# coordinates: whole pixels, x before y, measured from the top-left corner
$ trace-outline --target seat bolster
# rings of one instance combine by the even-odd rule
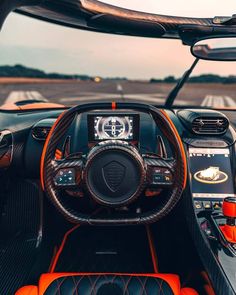
[[[51,283],[55,280],[63,277],[74,276],[78,276],[95,275],[100,275],[102,274],[74,273],[47,273],[49,274],[44,274],[40,277],[39,286],[39,287],[31,285],[23,287],[16,292],[15,295],[43,295]],[[174,295],[200,295],[194,289],[190,288],[184,288],[180,290],[180,284],[179,279],[177,275],[149,274],[121,274],[119,275],[142,276],[146,276],[158,278],[162,279],[169,283],[169,284],[173,291]]]
[[[41,275],[39,282],[39,295],[43,295],[49,286],[53,281],[62,277],[75,276],[99,275],[103,274],[101,273],[48,273],[46,274]],[[157,274],[150,273],[146,274],[117,274],[115,275],[128,276],[146,276],[163,279],[163,280],[167,282],[171,288],[174,294],[175,295],[179,295],[180,293],[180,284],[179,277],[178,275],[170,274]],[[110,275],[110,273],[103,273],[106,275]],[[190,292],[190,295],[195,295],[194,293],[192,294]]]
[[[48,273],[41,275],[39,282],[39,288],[38,295],[43,295],[49,286],[53,281],[62,277],[65,277],[78,275],[78,273]]]
[[[16,295],[39,295],[38,292],[38,288],[37,286],[29,285],[30,286],[26,286],[19,289],[15,294]]]
[[[198,292],[191,288],[183,288],[182,290],[181,288],[180,295],[199,295]]]

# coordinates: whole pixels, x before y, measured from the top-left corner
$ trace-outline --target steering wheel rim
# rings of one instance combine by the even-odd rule
[[[187,162],[184,147],[177,130],[173,123],[164,110],[160,110],[150,105],[134,103],[117,103],[105,103],[85,104],[80,106],[76,106],[62,113],[58,118],[51,129],[44,146],[41,159],[40,174],[42,188],[59,212],[62,213],[67,220],[73,223],[100,225],[124,224],[129,225],[151,223],[157,221],[165,216],[173,209],[180,199],[187,182]],[[76,116],[82,113],[92,111],[97,109],[102,110],[116,109],[129,110],[133,110],[145,113],[149,113],[152,117],[156,124],[167,138],[175,155],[176,167],[175,165],[176,174],[174,178],[174,185],[172,191],[168,200],[161,209],[157,209],[136,215],[129,218],[120,216],[121,217],[97,217],[80,213],[73,209],[68,207],[62,199],[54,184],[53,177],[55,154],[56,149],[58,144],[65,134],[75,117]]]

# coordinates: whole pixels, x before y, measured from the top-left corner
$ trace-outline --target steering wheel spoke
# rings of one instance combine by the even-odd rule
[[[53,176],[54,184],[54,185],[59,188],[67,188],[76,187],[80,185],[82,176],[83,164],[83,160],[80,158],[64,158],[66,159],[57,160],[53,160],[52,163],[53,168],[54,172],[53,171],[54,177]]]
[[[147,186],[154,187],[162,187],[164,188],[173,186],[175,173],[176,160],[171,158],[168,159],[153,157],[147,155],[143,157],[145,163],[147,174],[146,173],[146,178]]]

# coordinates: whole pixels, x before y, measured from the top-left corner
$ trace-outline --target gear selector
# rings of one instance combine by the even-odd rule
[[[227,199],[226,197],[223,203],[223,208],[222,206],[223,213],[226,218],[226,223],[225,225],[221,225],[220,228],[225,237],[228,242],[236,244],[236,198],[234,197],[228,197]]]

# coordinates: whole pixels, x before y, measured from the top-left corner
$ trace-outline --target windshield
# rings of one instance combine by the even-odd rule
[[[97,33],[82,31],[50,24],[15,14],[11,14],[1,32],[0,47],[0,105],[7,104],[23,104],[31,102],[50,102],[70,106],[83,102],[100,101],[133,101],[164,105],[167,96],[185,70],[190,66],[194,59],[190,52],[189,47],[185,46],[178,40],[141,38]],[[223,107],[236,107],[236,78],[235,63],[200,61],[189,80],[180,93],[175,101],[175,105],[185,105]],[[154,12],[169,13],[170,6],[164,7],[164,1],[159,2],[161,9],[154,5],[154,1],[149,1],[155,8]],[[229,8],[224,5],[214,5],[215,13],[211,11],[210,15],[219,13],[221,7],[225,8],[225,14],[229,14]],[[132,1],[103,1],[109,3],[126,5]],[[137,1],[139,9],[142,9],[141,1]],[[199,15],[205,14],[196,10]]]

